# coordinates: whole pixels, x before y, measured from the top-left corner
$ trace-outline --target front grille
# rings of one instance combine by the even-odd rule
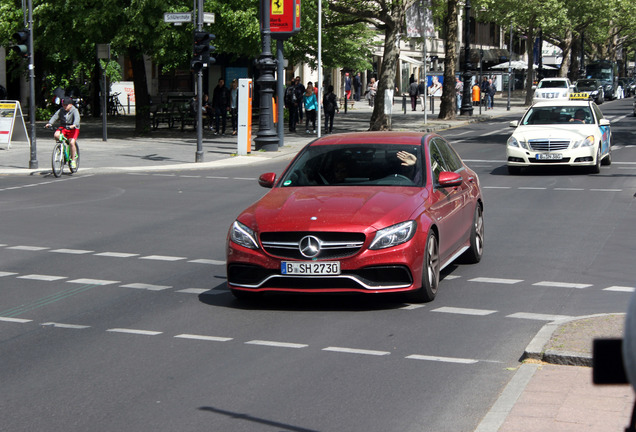
[[[541,139],[537,139],[535,140],[528,140],[529,144],[534,151],[559,151],[568,149],[570,144],[570,140],[557,139],[559,140]]]
[[[320,252],[312,259],[342,259],[356,254],[365,242],[365,235],[361,233],[334,232],[266,232],[261,233],[260,240],[264,250],[270,255],[287,259],[308,259],[308,257],[303,256],[300,251],[300,243],[303,238],[307,236],[312,236],[319,240],[320,248]]]

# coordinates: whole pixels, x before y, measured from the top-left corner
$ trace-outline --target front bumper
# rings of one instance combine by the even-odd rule
[[[557,165],[580,166],[592,166],[596,164],[596,147],[584,147],[576,149],[569,149],[549,152],[541,151],[528,150],[515,147],[507,146],[506,152],[507,154],[507,166],[514,166],[522,167],[533,166],[550,166]],[[556,155],[561,155],[561,159],[552,159]],[[543,155],[549,155],[547,159],[542,159]]]

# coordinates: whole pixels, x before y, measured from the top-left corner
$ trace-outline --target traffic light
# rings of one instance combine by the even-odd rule
[[[12,35],[15,41],[16,45],[12,46],[12,50],[20,56],[26,58],[29,54],[28,44],[29,46],[29,30],[23,29],[16,32]]]
[[[215,47],[210,45],[210,43],[216,36],[204,31],[194,31],[194,47],[193,52],[194,56],[191,62],[192,70],[198,71],[210,64],[214,63],[215,59],[210,57],[210,52],[215,50]]]

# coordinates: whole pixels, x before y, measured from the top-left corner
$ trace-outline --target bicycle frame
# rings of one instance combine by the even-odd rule
[[[64,127],[60,127],[56,129],[59,131],[59,136],[55,141],[55,145],[53,149],[52,160],[52,170],[55,177],[59,177],[63,174],[64,165],[68,164],[71,173],[77,172],[79,165],[79,145],[75,142],[76,157],[75,159],[76,163],[74,167],[71,166],[70,143],[68,138],[63,133]]]

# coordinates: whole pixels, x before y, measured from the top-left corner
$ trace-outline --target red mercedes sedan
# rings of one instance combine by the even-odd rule
[[[240,214],[229,230],[227,241],[227,284],[238,299],[252,297],[265,292],[358,293],[407,293],[411,302],[428,302],[434,299],[438,290],[441,270],[459,257],[466,263],[478,263],[482,257],[484,237],[483,202],[477,175],[467,167],[447,141],[438,135],[406,132],[361,132],[326,136],[313,141],[301,150],[279,178],[274,172],[260,175],[259,184],[272,190]]]

